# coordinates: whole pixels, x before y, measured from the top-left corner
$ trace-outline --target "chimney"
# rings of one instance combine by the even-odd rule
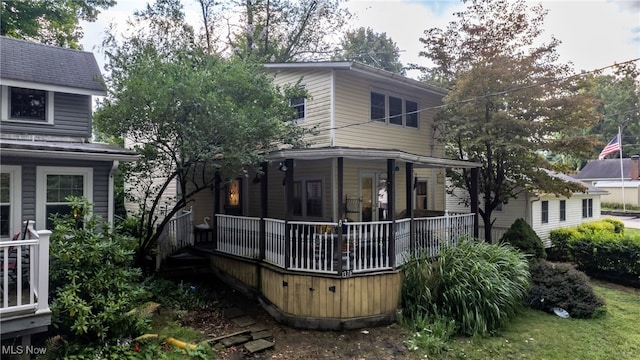
[[[640,178],[640,165],[639,167],[640,159],[640,155],[634,155],[632,156],[631,157],[631,163],[630,174],[631,180],[639,180]]]

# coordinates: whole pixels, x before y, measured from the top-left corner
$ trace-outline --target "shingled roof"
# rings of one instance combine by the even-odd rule
[[[578,174],[574,175],[574,178],[582,180],[621,180],[620,171],[620,158],[614,159],[593,160],[588,162]],[[622,163],[624,178],[627,179],[631,179],[632,159],[630,158],[623,158]]]
[[[93,53],[57,47],[0,36],[0,81],[5,82],[9,80],[52,85],[84,90],[96,95],[104,94],[105,90],[104,82],[99,68]]]

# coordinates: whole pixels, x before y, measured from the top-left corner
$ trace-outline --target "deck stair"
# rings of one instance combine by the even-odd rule
[[[161,267],[156,270],[157,273],[174,276],[205,273],[210,273],[210,267],[209,260],[206,256],[199,254],[192,247],[188,247],[179,250],[168,256],[166,258]]]

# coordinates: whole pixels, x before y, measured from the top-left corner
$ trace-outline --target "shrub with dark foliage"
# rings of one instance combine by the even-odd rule
[[[554,307],[565,309],[573,318],[591,318],[605,312],[604,302],[593,290],[589,283],[589,278],[583,273],[573,268],[570,264],[562,263],[555,264],[544,260],[537,260],[530,265],[531,278],[531,286],[527,300],[530,307],[552,313]]]
[[[517,249],[528,255],[530,255],[536,258],[546,258],[546,253],[542,241],[531,227],[523,218],[518,218],[505,233],[500,240],[501,244],[505,242],[510,244]]]

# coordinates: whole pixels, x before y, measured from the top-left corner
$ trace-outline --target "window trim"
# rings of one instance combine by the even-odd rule
[[[8,237],[10,239],[14,233],[22,230],[22,167],[18,165],[5,165],[3,164],[0,173],[9,173],[10,177],[10,205],[11,205],[9,226],[10,226]],[[6,240],[4,237],[2,240]]]
[[[369,113],[369,120],[373,123],[383,123],[387,125],[410,129],[420,130],[420,118],[419,114],[420,106],[420,102],[416,98],[391,91],[385,91],[375,88],[370,88],[369,93],[369,105],[368,109]],[[373,105],[372,100],[373,93],[385,96],[384,97],[384,119],[380,120],[378,117],[374,118],[372,110]],[[392,123],[391,118],[390,97],[400,99],[402,103],[401,118],[401,124]],[[417,117],[416,122],[416,126],[407,126],[407,103],[408,101],[416,104],[416,113]]]
[[[37,89],[26,87],[2,85],[0,88],[0,121],[33,124],[54,125],[54,92],[49,90]],[[33,90],[45,91],[46,95],[46,110],[45,121],[10,118],[10,105],[9,96],[11,88],[23,88]]]
[[[566,221],[566,199],[565,201],[564,199],[559,201],[559,221]]]
[[[306,96],[302,96],[300,97],[290,98],[289,101],[289,105],[299,116],[299,111],[297,110],[299,106],[302,106],[302,108],[304,116],[302,117],[294,117],[289,120],[297,124],[299,123],[303,123],[306,121],[307,115],[307,98]],[[294,106],[292,102],[296,99],[303,99],[302,104]],[[304,90],[306,89],[306,85],[304,84],[300,84],[299,87],[300,90]]]
[[[325,183],[324,178],[308,177],[302,178],[295,178],[294,183],[299,183],[301,192],[300,197],[301,210],[301,214],[293,214],[293,216],[299,218],[309,218],[320,219],[324,217],[325,211],[325,205],[326,201],[325,196]],[[318,216],[311,216],[307,214],[307,182],[320,182],[321,192],[321,211],[322,213]]]
[[[422,210],[417,207],[418,205],[418,196],[424,197],[426,204],[426,206],[424,210],[428,210],[430,202],[429,201],[429,179],[427,178],[416,178],[415,181],[416,181],[414,191],[414,202],[413,204],[414,210]],[[423,195],[418,195],[418,188],[417,183],[425,183],[425,187],[426,193]]]
[[[43,229],[46,225],[46,197],[47,175],[83,175],[83,196],[89,203],[93,204],[93,168],[87,167],[66,167],[44,166],[38,166],[36,169],[36,228]],[[91,214],[91,208],[89,212]]]
[[[593,216],[593,199],[591,198],[584,198],[586,199],[582,199],[582,218],[592,218]]]
[[[541,223],[544,224],[548,224],[549,222],[549,202],[548,200],[545,200],[541,201]]]

